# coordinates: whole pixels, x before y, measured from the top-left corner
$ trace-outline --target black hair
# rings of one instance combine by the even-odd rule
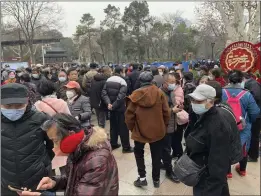
[[[139,68],[139,64],[135,63],[132,63],[129,65],[133,67],[133,70],[137,70]]]
[[[151,69],[151,73],[152,71],[153,76],[158,75],[159,75],[159,72],[157,67],[156,66],[152,66]]]
[[[242,72],[239,70],[231,70],[228,74],[228,78],[230,82],[234,84],[241,83],[243,79],[243,75],[244,76]]]
[[[83,76],[84,75],[87,73],[87,69],[85,67],[81,67],[83,68],[80,68],[79,75]]]
[[[179,73],[172,73],[174,74],[171,73],[169,74],[174,76],[176,80],[176,84],[180,85],[181,83],[181,77]]]
[[[55,92],[55,88],[54,83],[46,79],[42,80],[41,80],[39,85],[38,88],[38,92],[39,92],[41,96],[45,96],[53,94]]]
[[[69,76],[71,72],[76,71],[77,71],[77,68],[75,67],[70,67],[67,72],[68,77]]]
[[[222,100],[222,87],[220,83],[216,81],[208,81],[206,84],[212,87],[216,90],[216,97],[215,104],[220,104]]]
[[[151,71],[151,68],[150,67],[146,67],[145,66],[144,71]]]
[[[95,63],[91,63],[90,66],[91,69],[96,69],[98,66],[99,65]]]
[[[74,88],[75,91],[78,96],[78,97],[82,95],[82,90],[77,88]]]
[[[168,72],[172,71],[176,72],[175,67],[170,67],[168,71]]]
[[[121,66],[115,66],[114,73],[119,74],[121,74],[123,71],[123,67]]]
[[[221,70],[219,69],[212,69],[211,71],[212,75],[216,78],[219,78],[221,75]]]
[[[24,81],[25,82],[31,82],[31,78],[29,74],[28,73],[24,73],[20,78],[20,80]]]

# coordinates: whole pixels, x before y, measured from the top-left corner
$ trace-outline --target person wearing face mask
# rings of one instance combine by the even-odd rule
[[[86,127],[90,126],[91,117],[92,113],[91,110],[90,99],[87,97],[82,95],[82,92],[79,83],[74,81],[70,81],[65,85],[66,89],[67,103],[69,108],[72,115],[73,116],[80,122],[82,127]]]
[[[65,175],[58,175],[50,177],[45,177],[37,181],[39,183],[36,192],[25,191],[19,193],[20,195],[29,196],[31,195],[38,196],[50,195],[58,190],[64,190],[64,196],[91,196],[104,195],[117,196],[119,189],[119,180],[117,164],[110,147],[105,130],[99,127],[82,128],[79,122],[73,116],[66,114],[56,114],[52,119],[45,122],[42,127],[46,131],[48,136],[54,143],[54,150],[56,155],[63,156],[68,156],[67,169]],[[42,190],[46,191],[43,193],[37,192]]]
[[[66,71],[65,70],[61,70],[58,74],[58,81],[55,83],[56,93],[58,99],[62,99],[66,101],[67,99],[66,92],[66,88],[64,86],[68,83]]]
[[[34,83],[38,89],[38,86],[41,81],[41,80],[45,80],[47,79],[43,76],[42,75],[40,69],[41,68],[33,68],[32,71],[31,78],[32,76],[31,80],[33,84]]]
[[[164,77],[163,79],[162,75],[159,74],[159,71],[156,66],[152,66],[151,69],[151,71],[154,77],[153,81],[156,85],[156,86],[160,88],[160,86],[161,88],[164,82]]]
[[[180,112],[182,110],[176,103],[174,91],[176,87],[176,82],[174,74],[170,73],[172,74],[165,74],[164,77],[164,81],[165,81],[163,85],[160,89],[164,92],[165,95],[167,100],[168,100],[169,108],[171,108],[171,114],[167,129],[167,132],[164,138],[163,144],[162,159],[163,162],[161,168],[166,170],[166,177],[172,181],[175,182],[179,182],[173,171],[173,169],[171,161],[172,160],[171,153],[171,147],[173,135],[174,132],[177,128],[177,124],[176,119],[177,121],[176,113]]]
[[[10,73],[9,71],[8,78],[3,84],[4,85],[5,84],[16,83],[17,79],[16,81],[16,75],[14,71],[11,71]]]
[[[202,169],[202,173],[200,176],[199,182],[193,188],[193,196],[200,196],[206,195],[211,196],[230,196],[227,181],[227,169],[230,165],[230,154],[228,149],[231,148],[228,134],[230,131],[230,125],[227,121],[223,120],[222,114],[218,112],[215,103],[216,92],[214,88],[206,84],[202,84],[197,87],[193,93],[189,94],[191,101],[193,111],[189,115],[189,123],[185,132],[186,153],[190,159]]]
[[[36,189],[38,182],[44,177],[49,175],[51,171],[51,161],[54,155],[52,150],[53,146],[53,142],[49,140],[45,132],[41,129],[41,125],[49,118],[46,114],[33,110],[29,100],[27,87],[21,84],[12,83],[1,86],[1,148],[2,152],[1,157],[1,195],[15,196],[18,194],[9,190],[8,185],[20,187],[27,187],[32,189]]]

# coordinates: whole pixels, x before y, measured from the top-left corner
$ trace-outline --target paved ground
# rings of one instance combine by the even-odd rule
[[[145,163],[147,172],[147,176],[148,186],[145,188],[136,188],[132,183],[136,180],[138,175],[136,165],[135,158],[133,153],[129,154],[122,154],[122,148],[112,151],[117,161],[119,173],[120,185],[119,195],[192,195],[192,188],[188,187],[181,183],[176,184],[165,178],[165,171],[161,171],[161,183],[160,188],[157,189],[153,187],[152,177],[152,172],[150,150],[148,145],[146,145],[145,152]],[[260,162],[256,163],[249,163],[247,169],[247,177],[241,177],[235,172],[234,165],[232,169],[233,178],[228,180],[230,191],[231,196],[236,195],[245,195],[243,196],[252,195],[260,195]],[[106,130],[109,131],[109,123],[107,120]],[[97,125],[96,120],[93,120],[93,124]]]

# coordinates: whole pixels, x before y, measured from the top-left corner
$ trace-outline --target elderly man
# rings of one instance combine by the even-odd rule
[[[189,120],[190,118],[189,124],[185,132],[185,138],[187,150],[187,154],[194,163],[201,167],[208,166],[203,171],[198,184],[193,187],[193,195],[198,196],[208,195],[219,196],[229,196],[229,191],[227,181],[227,171],[230,165],[230,153],[231,145],[229,135],[231,129],[231,125],[224,117],[224,116],[215,105],[216,92],[214,88],[206,84],[202,84],[197,87],[193,93],[189,94],[191,101],[193,111],[190,115]]]
[[[8,185],[22,187],[26,187],[31,189],[35,189],[38,183],[44,176],[48,176],[51,169],[51,160],[54,155],[52,151],[53,145],[52,141],[48,139],[47,134],[39,127],[48,119],[45,114],[33,110],[29,100],[27,87],[21,84],[8,84],[1,86],[1,147],[2,151],[1,158],[2,161],[1,166],[1,195],[15,196],[18,194],[8,190]]]
[[[166,98],[163,92],[156,86],[152,84],[153,78],[152,73],[146,71],[141,74],[139,79],[141,83],[141,87],[132,93],[128,100],[128,106],[125,115],[125,121],[127,125],[128,129],[132,131],[132,138],[135,144],[134,151],[135,156],[138,169],[139,177],[134,183],[135,187],[140,187],[147,186],[145,165],[144,160],[144,147],[146,143],[149,143],[151,151],[152,161],[152,175],[154,187],[158,188],[160,185],[160,166],[162,155],[163,143],[163,139],[166,134],[166,128],[168,125],[170,118],[170,109]]]

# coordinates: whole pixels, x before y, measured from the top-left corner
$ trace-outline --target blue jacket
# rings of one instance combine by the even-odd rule
[[[245,129],[240,132],[240,136],[242,145],[245,144],[246,144],[248,150],[249,148],[251,137],[251,127],[253,122],[255,122],[255,121],[258,116],[260,112],[260,110],[254,98],[250,92],[247,92],[240,100],[242,112],[242,114],[245,118],[246,122],[246,126]],[[241,84],[237,84],[235,85],[231,84],[225,87],[225,88],[232,96],[233,94],[237,95],[243,90],[240,85]],[[228,98],[223,88],[222,93],[222,101],[227,101]]]

